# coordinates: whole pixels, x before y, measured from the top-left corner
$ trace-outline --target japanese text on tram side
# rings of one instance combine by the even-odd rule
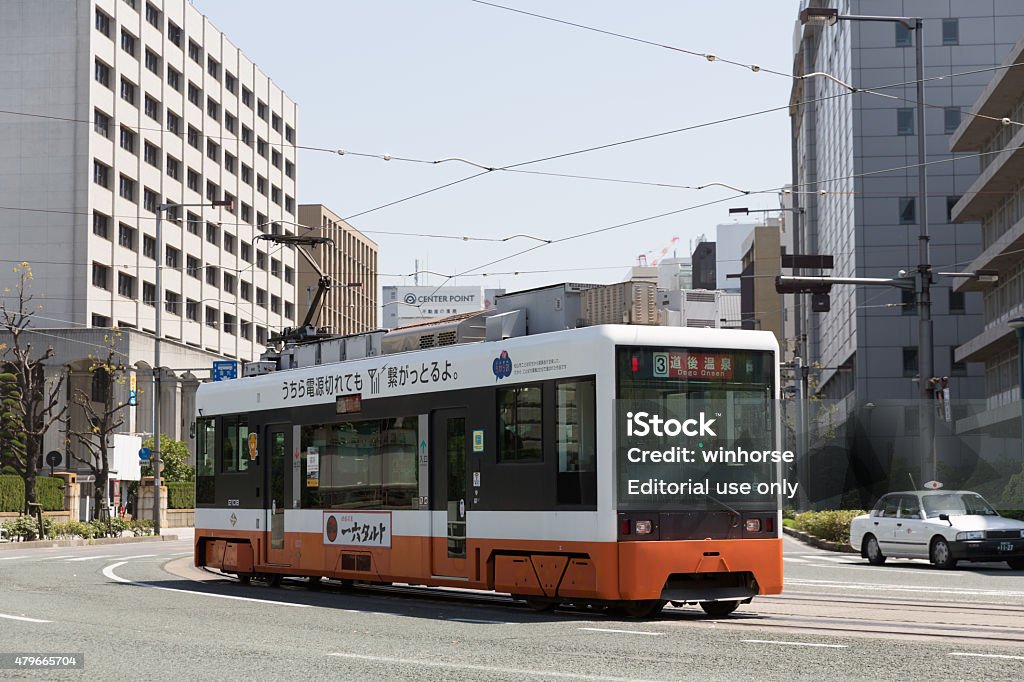
[[[339,535],[343,540],[348,539],[354,542],[365,543],[378,543],[385,539],[385,534],[388,526],[384,523],[365,523],[353,522],[351,526],[339,528]]]
[[[442,384],[456,380],[459,376],[451,361],[432,361],[413,364],[408,364],[367,369],[365,373],[366,380],[361,372],[312,377],[302,380],[283,380],[281,387],[283,400],[294,400],[321,397],[332,397],[344,393],[362,393],[366,385],[370,396],[378,395],[381,391],[381,378],[385,377],[387,388],[392,389],[417,385]]]

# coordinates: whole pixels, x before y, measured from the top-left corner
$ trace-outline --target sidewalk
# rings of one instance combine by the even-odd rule
[[[161,528],[161,537],[172,536],[177,536],[178,541],[188,541],[190,542],[194,540],[194,527],[180,527],[176,528]]]

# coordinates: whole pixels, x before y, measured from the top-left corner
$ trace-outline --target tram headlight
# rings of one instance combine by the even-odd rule
[[[745,521],[745,530],[748,532],[760,532],[761,528],[761,519],[757,518],[750,518]]]
[[[634,526],[636,534],[650,534],[652,531],[653,523],[649,520],[637,520]]]

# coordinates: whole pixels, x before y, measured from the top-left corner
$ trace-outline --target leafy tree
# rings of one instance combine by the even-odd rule
[[[33,276],[30,264],[22,262],[12,269],[19,279],[13,290],[6,288],[0,298],[0,333],[5,337],[6,343],[0,343],[0,358],[5,362],[4,373],[14,374],[18,394],[9,394],[13,399],[9,407],[21,421],[24,437],[23,444],[9,442],[4,461],[5,468],[10,468],[24,479],[26,506],[37,501],[36,480],[43,447],[43,438],[51,426],[62,418],[68,407],[59,405],[66,373],[62,372],[54,379],[47,380],[44,369],[46,361],[55,355],[51,345],[43,353],[34,355],[31,340],[35,330],[29,329],[37,309],[43,306],[33,306],[33,297],[28,291]]]
[[[187,444],[163,434],[161,434],[161,449],[160,458],[163,465],[161,476],[163,482],[193,481],[195,477],[195,468],[187,463],[190,456]],[[141,476],[153,476],[151,464],[145,464],[141,470]],[[153,438],[149,437],[143,443],[143,447],[153,449]]]
[[[84,411],[88,427],[80,431],[71,429],[69,418],[65,423],[68,440],[79,444],[86,454],[77,454],[74,449],[70,449],[70,458],[88,467],[95,480],[94,492],[95,514],[99,517],[106,514],[106,497],[112,457],[112,435],[120,431],[127,417],[128,402],[117,400],[115,394],[117,388],[128,382],[128,371],[122,361],[124,354],[117,349],[122,336],[119,331],[104,337],[105,353],[103,357],[90,356],[91,363],[89,368],[93,375],[93,387],[99,390],[91,396],[76,388],[71,400]]]

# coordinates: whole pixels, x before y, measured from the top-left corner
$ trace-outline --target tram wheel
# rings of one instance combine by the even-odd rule
[[[656,600],[639,600],[623,602],[620,606],[621,611],[626,616],[633,619],[648,618],[656,616],[663,608],[667,602],[663,600]]]
[[[267,586],[276,588],[280,587],[282,583],[283,577],[281,574],[268,574],[266,576]]]
[[[249,585],[253,576],[249,573],[240,573],[236,575],[239,584],[244,585]]]
[[[309,589],[315,590],[319,590],[322,585],[322,576],[308,576],[308,585]]]
[[[704,601],[699,604],[707,615],[714,617],[723,617],[729,615],[738,608],[740,601]]]
[[[546,612],[554,610],[558,603],[549,599],[533,597],[525,597],[524,600],[529,608],[538,612]]]

